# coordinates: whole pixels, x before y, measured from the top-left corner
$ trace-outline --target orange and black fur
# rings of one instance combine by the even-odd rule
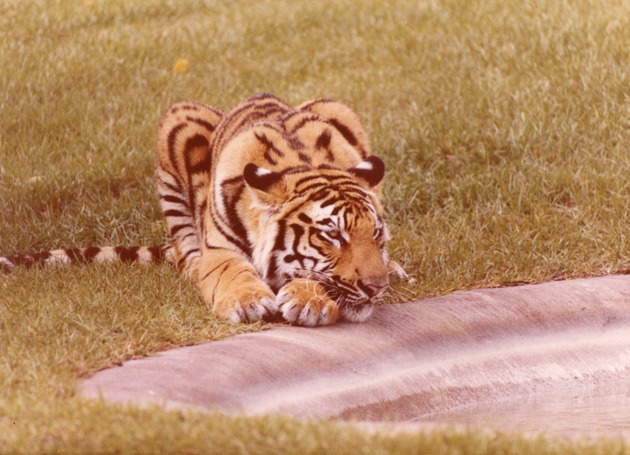
[[[386,243],[388,236],[380,202],[384,163],[371,154],[366,133],[357,115],[344,104],[328,99],[317,99],[293,108],[275,96],[265,94],[252,97],[226,113],[199,103],[184,102],[173,105],[160,120],[157,141],[158,166],[157,183],[161,205],[170,231],[171,243],[161,247],[111,248],[93,247],[0,257],[0,268],[8,272],[20,264],[121,260],[144,262],[165,259],[175,262],[180,271],[198,284],[204,299],[217,315],[238,322],[254,321],[279,315],[290,322],[309,326],[330,324],[341,318],[353,321],[363,321],[372,313],[372,304],[388,290],[388,273],[405,274],[399,266],[388,258]]]

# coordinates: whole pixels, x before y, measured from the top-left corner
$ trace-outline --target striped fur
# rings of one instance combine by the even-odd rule
[[[93,247],[60,249],[34,253],[23,253],[0,258],[0,273],[8,274],[18,267],[30,268],[38,265],[49,266],[68,264],[77,264],[113,262],[140,263],[152,263],[164,261],[172,261],[171,245],[159,245],[161,246],[125,247],[120,246],[114,247]]]
[[[170,107],[160,119],[157,138],[158,169],[156,185],[172,243],[161,247],[68,249],[42,253],[0,257],[0,270],[9,272],[19,265],[118,260],[138,262],[147,262],[165,259],[174,262],[182,273],[197,283],[205,300],[217,315],[239,323],[280,316],[292,323],[311,326],[334,323],[339,317],[360,322],[371,314],[372,304],[386,292],[389,272],[405,275],[401,268],[387,257],[386,243],[388,236],[380,202],[384,166],[380,159],[371,155],[366,133],[358,117],[350,108],[334,100],[318,99],[293,108],[275,96],[263,94],[252,97],[226,113],[198,103],[182,102]]]
[[[334,323],[339,316],[351,320],[363,320],[370,314],[373,302],[382,296],[388,285],[389,270],[404,273],[397,264],[389,261],[385,245],[388,236],[380,202],[380,185],[384,170],[382,161],[371,155],[366,133],[358,117],[350,108],[336,101],[325,99],[311,101],[294,108],[275,96],[263,94],[251,98],[224,114],[200,104],[179,103],[166,112],[161,121],[158,137],[159,180],[158,187],[163,210],[170,230],[176,263],[182,272],[197,282],[204,298],[218,315],[236,321],[254,321],[279,313],[288,321],[306,326]]]

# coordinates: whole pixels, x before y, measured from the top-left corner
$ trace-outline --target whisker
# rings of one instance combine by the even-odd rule
[[[410,289],[406,288],[398,288],[390,287],[385,295],[382,300],[392,303],[394,302],[401,301],[411,300],[417,297],[416,293]]]

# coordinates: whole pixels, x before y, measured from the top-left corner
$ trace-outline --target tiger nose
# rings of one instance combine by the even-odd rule
[[[375,296],[379,297],[383,295],[389,286],[387,282],[361,282],[362,288],[369,298],[375,297]]]

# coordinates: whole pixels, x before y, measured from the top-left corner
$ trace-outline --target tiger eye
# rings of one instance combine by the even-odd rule
[[[343,240],[343,238],[340,230],[338,229],[333,229],[326,232],[326,234],[331,238],[337,240]]]

